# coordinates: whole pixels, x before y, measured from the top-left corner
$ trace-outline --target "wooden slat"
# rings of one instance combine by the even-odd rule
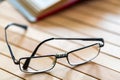
[[[15,42],[16,45],[18,42],[22,42],[22,43],[18,43],[22,45],[18,45],[28,50],[28,51],[30,51],[30,53],[32,53],[33,49],[35,49],[33,48],[34,45],[36,47],[36,46],[39,42],[36,42],[29,39],[25,39],[23,41],[19,41],[17,40],[18,42],[16,42],[14,38],[16,38],[19,39],[20,37],[16,37],[16,35],[15,36],[11,37],[11,41]],[[25,55],[25,54],[21,54],[21,53],[25,53],[25,52],[21,51],[19,49],[12,49],[15,50],[14,52],[18,54],[15,54],[17,56],[17,59],[24,56],[25,57],[25,56],[30,56],[30,54],[27,54]],[[43,50],[42,51],[44,51],[44,52],[41,52],[45,54],[46,52],[45,51],[46,48],[48,50],[47,55],[48,53],[58,52],[59,50],[52,49],[51,47],[49,51],[49,47],[45,47],[45,49],[43,48]],[[3,48],[3,52],[5,52],[6,50]],[[31,30],[34,30],[34,29],[31,29]],[[51,51],[51,50],[54,50],[54,51]],[[3,37],[1,37],[3,39]],[[7,56],[8,54],[6,54]],[[10,34],[13,35],[13,34]],[[21,52],[19,53],[19,52]],[[33,33],[33,32],[32,33]],[[2,36],[2,35],[1,36]],[[30,43],[31,43],[31,44]],[[3,44],[2,44],[3,45]],[[31,45],[31,46],[30,46]]]
[[[86,16],[88,16],[93,18],[96,18],[96,17],[102,19],[102,22],[103,22],[103,20],[108,23],[107,21],[112,22],[108,24],[117,25],[117,24],[120,24],[120,21],[119,18],[120,18],[119,14],[116,15],[116,14],[112,13],[112,12],[104,11],[100,9],[87,4],[85,4],[81,6],[76,7],[74,9],[78,10],[80,12],[80,14],[86,14]],[[99,21],[99,20],[96,20]],[[84,5],[86,5],[84,6]],[[89,10],[89,11],[88,11]],[[106,20],[106,21],[105,20]],[[109,29],[108,30],[109,30]]]
[[[81,24],[74,22],[68,20],[64,18],[60,18],[60,17],[56,19],[56,21],[53,20],[49,21],[55,23],[53,24],[58,24],[62,26],[66,27],[70,29],[71,28],[71,30],[65,29],[66,28],[56,27],[61,29],[62,30],[56,31],[52,28],[56,28],[54,27],[51,28],[53,29],[45,28],[46,27],[40,29],[44,29],[50,32],[55,34],[59,34],[60,36],[64,35],[62,36],[67,37],[69,36],[68,34],[70,33],[75,35],[70,35],[71,38],[72,37],[80,37],[85,36],[83,37],[87,36],[85,37],[91,37],[89,36],[94,37],[98,37],[98,35],[99,34],[100,36],[99,37],[100,37],[104,36],[106,41],[105,45],[106,44],[105,46],[104,46],[102,51],[111,55],[115,56],[119,58],[119,47],[116,46],[109,43],[113,43],[112,42],[113,36],[111,37],[112,36],[108,36],[103,33],[102,33],[104,31],[100,30],[101,31],[102,31],[100,34],[99,31],[98,34],[97,34],[95,33],[96,34],[90,33],[92,34],[89,33],[88,35],[87,32],[90,32],[90,31],[87,30],[90,30],[90,26],[89,29],[85,27],[88,27],[85,25],[82,26]],[[95,30],[99,30],[98,29],[93,29],[95,28],[91,29],[91,31],[92,32],[93,31],[94,32],[98,32]],[[46,25],[47,25],[48,21],[44,23],[43,21],[41,24]],[[106,40],[106,39],[107,37],[111,39],[108,39],[111,41],[109,42]],[[63,24],[60,22],[59,21],[59,20],[64,21],[62,22],[66,22]],[[67,35],[60,34],[62,33],[60,32],[65,32],[67,33],[63,33]],[[117,42],[115,43],[117,44],[118,41],[117,40],[117,38],[114,38]],[[78,33],[71,31],[74,30],[78,32]],[[80,33],[82,32],[86,34],[86,35]],[[77,25],[79,26],[73,27],[71,26],[74,26]],[[68,22],[70,23],[72,24],[68,24]],[[55,25],[51,25],[49,26],[53,26]],[[118,38],[120,37],[118,36],[117,36]],[[105,35],[102,35],[103,34]],[[96,36],[93,36],[94,35]],[[109,47],[110,46],[112,47]]]
[[[118,0],[104,0],[115,5],[119,6],[120,5],[120,1]]]
[[[4,3],[3,1],[1,5],[0,3],[0,7],[2,7],[2,9],[0,9],[0,12],[1,16],[0,17],[4,17],[6,19],[12,19],[10,20],[15,19],[19,20],[19,22],[26,22],[27,25],[28,21],[22,16],[21,15],[18,11],[17,14],[15,11],[17,11],[15,8],[14,9],[12,5],[11,5],[6,1],[4,1]],[[10,11],[9,12],[9,10],[10,10]],[[13,16],[13,14],[14,14],[14,15]]]
[[[10,5],[6,2],[2,2],[4,3],[0,5],[2,7],[0,10],[0,43],[2,46],[0,46],[0,52],[3,52],[0,54],[0,58],[2,58],[0,66],[1,70],[5,72],[6,76],[8,72],[8,76],[2,79],[7,79],[7,77],[12,76],[11,80],[12,79],[16,79],[15,80],[18,78],[22,79],[24,78],[28,80],[30,79],[34,80],[39,79],[47,79],[60,80],[58,79],[69,80],[75,79],[88,80],[100,79],[103,80],[119,80],[120,78],[120,56],[119,52],[120,52],[119,46],[120,48],[119,38],[120,40],[119,33],[120,35],[119,21],[120,17],[119,16],[120,12],[118,11],[120,10],[119,3],[120,5],[119,0],[102,0],[98,1],[91,1],[81,6],[77,5],[77,6],[72,8],[69,10],[63,12],[44,20],[34,24],[35,23],[32,24],[25,20],[23,16],[19,13]],[[30,56],[30,55],[38,43],[39,43],[43,40],[52,37],[103,37],[105,40],[105,46],[103,47],[101,52],[99,56],[91,62],[87,64],[76,67],[70,67],[66,62],[64,58],[63,59],[59,59],[57,64],[55,68],[48,73],[38,74],[34,75],[30,74],[25,74],[19,71],[17,66],[14,65],[10,57],[7,47],[2,47],[6,46],[4,40],[4,32],[3,27],[9,23],[11,22],[15,22],[22,23],[35,27],[33,28],[29,27],[27,32],[22,33],[26,35],[22,36],[21,36],[18,34],[20,30],[18,29],[13,29],[11,30],[16,32],[9,32],[9,34],[13,36],[9,38],[11,43],[13,47],[15,53],[19,53],[14,55],[18,58],[17,59],[23,56]],[[50,54],[51,53],[61,51],[66,51],[70,49],[80,46],[85,45],[87,44],[84,42],[79,43],[75,41],[69,42],[64,41],[62,43],[67,45],[63,45],[58,42],[52,43],[47,43],[45,47],[41,47],[42,53]],[[107,16],[102,15],[102,14],[106,14],[107,12]],[[11,67],[7,67],[8,63]],[[66,48],[60,48],[64,46]],[[44,49],[48,49],[49,50],[44,50]],[[11,10],[10,14],[9,10]],[[12,68],[15,67],[15,69]],[[19,35],[20,37],[17,36]],[[24,53],[26,54],[21,54]]]
[[[89,24],[97,27],[111,32],[114,33],[112,32],[120,34],[119,24],[113,23],[113,21],[119,23],[120,23],[119,17],[120,19],[120,17],[115,15],[116,14],[108,14],[104,12],[102,14],[98,11],[95,10],[97,9],[90,8],[89,6],[85,8],[81,8],[83,9],[81,11],[79,7],[78,11],[76,10],[72,10],[76,13],[75,14],[79,16],[79,20]],[[100,18],[89,15],[89,13],[93,15],[100,16],[102,17]],[[112,20],[110,22],[106,20]],[[86,10],[88,9],[91,11]],[[111,18],[113,19],[110,19]],[[97,24],[94,24],[95,23]],[[117,28],[119,29],[116,29]]]
[[[65,33],[62,34],[62,30],[61,30],[61,34],[62,36],[65,36]],[[104,56],[101,56],[101,59],[100,60],[103,60],[102,57],[104,57]],[[114,62],[111,62],[110,64],[108,64],[109,65],[109,68],[111,63],[114,63]],[[116,70],[120,69],[119,67]],[[119,61],[119,59],[117,59]],[[106,65],[106,63],[104,65]],[[67,35],[66,35],[67,38]],[[114,61],[114,60],[111,60]],[[110,62],[110,61],[107,61]],[[116,64],[116,61],[115,61]],[[113,67],[111,66],[111,67]],[[40,28],[39,28],[40,29]],[[59,31],[60,31],[60,30]],[[57,34],[57,33],[56,33]],[[59,34],[60,35],[60,34]],[[64,35],[63,34],[64,34]],[[69,36],[69,35],[68,35]],[[115,58],[114,58],[115,59]],[[108,59],[109,60],[109,59]],[[96,61],[97,62],[97,61]],[[100,62],[101,63],[101,62]],[[119,64],[119,63],[118,63]],[[116,66],[117,67],[117,66]]]
[[[114,71],[108,69],[103,67],[104,67],[94,63],[94,64],[89,64],[89,66],[91,65],[92,66],[92,65],[95,65],[98,66],[100,69],[104,69],[102,73],[105,73],[106,74],[106,71],[111,72],[111,74],[114,73],[116,74],[117,72],[114,72]],[[31,44],[29,43],[29,45],[27,46],[27,45],[26,46],[21,44],[20,46],[24,47],[25,48],[29,50],[32,50],[32,48],[29,47],[29,45],[33,44],[35,46],[36,44],[35,45],[33,43],[30,39],[27,40],[25,39],[25,42],[23,41],[22,42],[23,44],[26,43],[27,44],[28,42],[32,42]],[[94,73],[91,73],[93,75],[97,77],[101,77],[99,75],[96,75]],[[100,55],[102,59],[103,56],[106,56],[105,58],[107,58],[107,56],[103,54],[102,55]],[[48,47],[47,48],[43,48],[43,49],[50,49],[50,50],[47,51],[51,51],[51,48]],[[106,79],[110,77],[103,77],[103,79]],[[58,52],[55,49],[52,49],[52,50],[54,50],[54,52]],[[67,64],[64,63],[64,61],[61,62],[61,63],[64,63],[65,65]],[[13,39],[11,41],[15,42]],[[86,67],[87,69],[89,69],[89,67]],[[43,50],[44,52],[43,53],[47,53]],[[86,72],[88,73],[88,71],[85,71]],[[50,52],[50,53],[53,53],[53,52]],[[102,60],[99,58],[99,60]],[[79,70],[80,69],[81,70],[81,68],[78,69]],[[96,70],[96,69],[93,69],[93,70]],[[31,29],[32,31],[33,29]],[[57,48],[58,46],[56,46]],[[110,58],[109,56],[108,58]],[[114,62],[115,60],[113,60]],[[82,71],[84,71],[84,69]],[[97,61],[94,61],[97,62]],[[84,68],[85,66],[83,67]],[[119,76],[119,75],[116,75]],[[112,77],[111,80],[112,80]],[[37,32],[37,31],[36,32]],[[33,33],[33,32],[32,32]],[[37,35],[37,34],[36,35]],[[39,34],[38,34],[39,35]],[[17,43],[17,42],[16,42]],[[15,43],[14,43],[15,44]],[[3,51],[4,52],[4,51]],[[48,52],[49,53],[49,52]],[[19,54],[18,54],[19,55]],[[100,61],[101,62],[101,61]],[[105,63],[106,64],[106,63]],[[104,71],[105,71],[105,72]],[[112,72],[111,71],[112,71]],[[89,73],[90,74],[90,73]],[[113,78],[114,78],[114,77]]]
[[[32,74],[25,74],[19,70],[19,66],[17,66],[13,63],[12,59],[9,58],[0,54],[1,62],[0,66],[1,66],[1,68],[5,69],[11,72],[12,73],[20,76],[20,77],[24,78],[25,80],[30,80],[30,79],[46,79],[46,78],[48,79],[51,80],[52,78],[53,80],[60,80],[54,77],[44,73],[43,74],[37,74],[37,75],[35,75],[33,74],[33,75]],[[9,65],[9,68],[8,65]],[[48,78],[49,77],[49,78]]]
[[[109,12],[112,12],[116,14],[120,13],[120,7],[110,4],[108,4],[101,0],[97,1],[98,0],[94,1],[90,4],[89,5],[96,7],[100,9],[105,10]],[[119,3],[119,2],[118,1],[118,3]],[[101,7],[101,5],[102,5],[102,6]]]
[[[39,33],[35,34],[38,35],[38,34]],[[35,32],[37,32],[36,30]],[[37,36],[36,37],[37,39]]]
[[[81,37],[84,36],[84,37],[90,37],[85,35],[80,34],[73,32],[69,30],[66,30],[67,29],[61,28],[62,30],[60,30],[60,28],[59,27],[56,27],[59,28],[59,31],[56,32],[54,29],[56,29],[56,28],[53,29],[53,28],[50,29],[50,28],[46,28],[44,27],[47,30],[48,29],[49,30],[49,32],[54,33],[54,34],[57,34],[59,35],[62,36],[61,31],[63,31],[64,32],[65,31],[66,33],[63,34],[66,34],[66,35],[64,35],[64,37],[67,37],[67,33],[71,33],[71,37],[78,37],[81,36]],[[119,51],[119,47],[117,47],[113,45],[110,45],[109,43],[106,43],[107,46],[104,47],[102,51],[106,53],[108,53],[108,51],[111,52],[109,54],[117,57],[119,57],[119,53],[120,51]],[[41,36],[39,37],[40,39],[37,40],[41,40],[41,38],[43,38],[42,40],[46,39],[53,36],[47,35],[42,32],[40,33],[38,31],[35,31],[31,29],[29,30],[28,30],[28,33],[26,35],[35,35],[33,33],[35,33],[36,36],[33,36],[36,39],[38,38],[37,35],[39,33],[39,34],[42,34],[43,36]],[[108,48],[113,47],[113,50],[112,51]],[[43,29],[42,27],[40,29]],[[51,27],[52,25],[50,25]],[[47,22],[44,25],[45,25]],[[116,50],[117,50],[117,53]],[[74,36],[74,35],[76,35]],[[44,38],[44,37],[46,37]],[[109,46],[111,46],[109,47]],[[49,26],[49,25],[48,26]],[[60,32],[60,33],[59,32]],[[32,34],[31,34],[32,33]],[[36,37],[36,38],[35,37]],[[113,53],[114,52],[114,53]]]
[[[70,28],[74,30],[82,32],[87,34],[88,32],[90,36],[91,35],[97,37],[102,37],[107,41],[116,45],[120,46],[120,44],[118,40],[120,39],[120,37],[119,36],[109,32],[104,31],[100,29],[90,26],[89,25],[80,23],[81,22],[78,23],[73,20],[73,22],[71,18],[74,18],[75,20],[75,17],[78,21],[80,19],[79,16],[71,16],[74,14],[75,15],[77,14],[71,13],[68,14],[70,15],[67,15],[68,13],[64,13],[65,16],[68,16],[68,19],[64,18],[64,15],[63,17],[61,16],[57,17],[59,16],[55,17],[57,16],[49,18],[48,20],[50,21],[64,25],[65,25]],[[112,39],[111,37],[112,35]],[[71,19],[71,22],[70,20]],[[65,24],[62,24],[63,23]],[[76,27],[73,27],[74,26]]]
[[[67,71],[68,73],[71,69],[59,64],[56,64],[56,66],[52,71],[51,69],[50,74],[54,75],[60,78],[64,79],[64,75],[68,75],[67,74]],[[11,62],[10,60],[6,59],[5,59],[2,57],[1,57],[3,61],[1,62],[5,62],[1,64],[3,65],[0,65],[1,66],[3,67],[1,68],[6,68],[12,72],[13,71],[17,71],[17,72],[18,73],[14,72],[16,74],[21,75],[19,74],[20,72],[19,68],[18,70],[18,66],[13,66],[10,67],[10,65],[8,69],[6,65],[13,64],[14,65],[11,59]],[[73,70],[72,70],[71,74],[72,72],[72,76],[70,76],[75,78],[76,77],[74,76],[79,75],[78,79],[82,79],[82,78],[87,80],[91,79],[89,80],[97,80],[95,78],[91,77],[77,71]],[[26,51],[19,48],[13,46],[12,49],[17,51],[15,53],[16,57],[20,57],[21,54],[23,57],[27,55],[27,54],[31,54],[30,53]],[[1,52],[4,52],[5,55],[8,55],[9,52],[7,48],[2,48],[1,46]],[[5,43],[4,42],[0,42],[0,44],[5,46]],[[59,74],[63,74],[63,75],[59,75],[58,71],[59,72],[62,72]],[[10,64],[4,64],[8,62],[9,61],[9,63]],[[16,68],[14,70],[14,67],[16,67],[17,67],[17,69],[17,70],[16,69]],[[23,73],[21,73],[21,74],[25,74]],[[17,53],[20,52],[22,53]],[[62,71],[60,70],[63,69]],[[26,78],[28,77],[23,77]],[[74,75],[75,73],[76,75]],[[19,73],[18,72],[19,71]]]
[[[1,68],[0,67],[0,72],[1,80],[24,80],[24,78],[18,77],[5,70]]]

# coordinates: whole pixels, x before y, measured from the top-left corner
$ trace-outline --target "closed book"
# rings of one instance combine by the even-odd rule
[[[35,22],[44,18],[57,12],[62,10],[63,9],[64,9],[78,2],[79,1],[81,0],[8,0],[14,7],[24,15],[27,19],[28,20],[31,22]]]

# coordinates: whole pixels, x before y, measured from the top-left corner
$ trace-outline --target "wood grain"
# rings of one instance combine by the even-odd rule
[[[1,9],[0,10],[0,60],[0,72],[1,80],[5,80],[9,79],[14,80],[34,80],[39,79],[46,80],[75,80],[73,79],[80,80],[119,80],[120,78],[120,46],[120,26],[119,28],[120,22],[120,1],[118,0],[92,0],[94,1],[89,1],[82,4],[79,4],[79,3],[75,6],[56,14],[36,23],[30,23],[14,8],[6,1],[0,4]],[[73,67],[68,64],[65,58],[61,59],[58,60],[56,65],[55,68],[50,71],[45,73],[35,74],[28,74],[24,73],[19,70],[19,66],[16,66],[13,62],[10,55],[4,39],[4,29],[7,24],[13,22],[29,25],[27,26],[29,26],[27,31],[25,32],[22,30],[18,28],[12,28],[8,30],[9,41],[11,45],[17,59],[22,58],[20,57],[30,56],[33,51],[38,44],[42,41],[49,38],[54,37],[93,37],[101,37],[105,39],[105,45],[101,50],[100,54],[97,58],[86,64],[77,67]],[[55,54],[61,52],[65,52],[75,48],[91,44],[91,42],[85,43],[87,42],[77,41],[65,41],[57,42],[47,43],[43,46],[41,48],[39,51],[38,55]]]

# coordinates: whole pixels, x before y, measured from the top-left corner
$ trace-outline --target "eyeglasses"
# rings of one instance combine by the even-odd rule
[[[25,30],[27,30],[27,26],[19,24],[14,23],[7,25],[5,28],[5,39],[10,53],[14,63],[17,65],[19,65],[20,70],[24,72],[34,73],[41,72],[49,71],[49,70],[53,69],[57,61],[57,59],[64,58],[65,56],[68,62],[71,66],[77,66],[88,62],[94,59],[98,56],[100,52],[100,48],[104,46],[104,40],[101,38],[50,38],[43,41],[37,45],[37,46],[30,57],[23,57],[18,60],[17,61],[14,55],[10,45],[7,38],[7,30],[10,26],[14,26],[22,28]],[[78,40],[87,41],[96,41],[98,42],[87,46],[86,46],[72,50],[67,52],[63,52],[60,54],[52,55],[54,54],[50,55],[46,55],[42,56],[38,55],[36,57],[36,54],[38,50],[41,46],[47,42],[51,41],[54,40],[58,40],[56,41],[60,40],[61,41],[66,40],[68,41],[73,40],[80,41]]]

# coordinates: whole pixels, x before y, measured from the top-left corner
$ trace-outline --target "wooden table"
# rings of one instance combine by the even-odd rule
[[[94,1],[90,1],[83,4],[77,4],[77,5],[59,13],[40,21],[36,23],[30,23],[14,8],[6,1],[2,3],[0,3],[0,79],[3,80],[56,80],[120,80],[120,1],[118,0],[98,0]],[[54,69],[50,71],[45,73],[35,74],[26,74],[20,71],[18,66],[15,65],[12,60],[9,53],[8,49],[4,40],[4,28],[7,24],[12,22],[19,23],[28,25],[28,31],[25,32],[24,35],[21,35],[22,30],[20,29],[10,29],[9,32],[9,40],[12,47],[17,58],[18,59],[21,57],[30,55],[38,43],[39,43],[45,39],[52,37],[93,37],[91,38],[97,37],[101,37],[105,39],[105,45],[101,50],[101,52],[98,57],[91,62],[77,67],[70,67],[64,58],[57,61],[57,63]],[[74,47],[76,44],[76,42],[64,42],[64,44],[56,43],[52,44],[48,44],[45,48],[42,48],[43,53],[45,51],[51,53],[54,51],[61,50],[59,51],[64,51],[70,46]],[[60,48],[61,45],[63,47],[65,48]],[[86,43],[80,43],[84,45]],[[59,46],[56,46],[56,44],[59,45]]]

